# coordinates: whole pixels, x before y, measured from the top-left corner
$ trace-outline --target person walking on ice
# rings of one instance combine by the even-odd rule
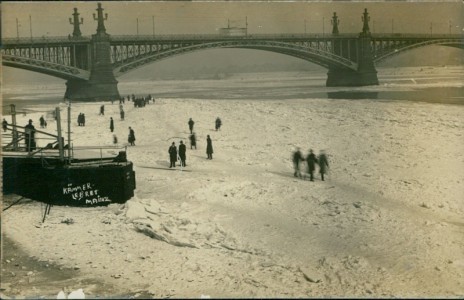
[[[39,120],[40,124],[40,128],[45,128],[45,120],[43,116],[44,115],[42,115]]]
[[[190,136],[189,139],[190,137],[190,142],[191,148],[192,150],[194,146],[196,150],[197,149],[196,144],[196,136],[194,131]]]
[[[217,132],[220,128],[222,124],[222,122],[220,118],[218,116],[215,122],[215,128]]]
[[[299,165],[300,163],[303,159],[303,157],[299,147],[297,147],[295,152],[293,154],[294,173],[294,177],[301,177],[301,174]]]
[[[186,147],[182,140],[181,139],[178,151],[179,156],[180,160],[181,167],[185,167],[186,165]]]
[[[131,146],[135,146],[135,142],[136,138],[135,139],[135,134],[134,130],[130,127],[129,128],[129,132],[128,141]]]
[[[319,171],[321,175],[321,180],[324,181],[324,174],[328,173],[327,172],[327,169],[329,166],[327,157],[324,150],[321,150],[318,159],[319,167]]]
[[[169,147],[168,151],[170,158],[170,168],[177,166],[175,164],[177,160],[177,149],[175,145],[175,142],[172,142],[171,146]]]
[[[193,134],[193,130],[194,124],[195,123],[192,119],[191,117],[188,122],[190,133]]]
[[[114,130],[114,122],[112,117],[110,117],[110,129],[112,133]]]
[[[314,155],[312,148],[311,150],[310,148],[309,153],[306,158],[306,160],[308,168],[308,172],[310,176],[310,181],[314,181],[314,176],[315,166],[318,162],[318,161],[315,154]]]
[[[207,159],[211,159],[212,161],[213,148],[212,143],[212,139],[211,141],[210,135],[207,135],[207,146],[206,151],[207,155]]]

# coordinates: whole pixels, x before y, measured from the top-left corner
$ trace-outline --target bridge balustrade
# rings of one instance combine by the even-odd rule
[[[374,39],[412,39],[410,40],[419,39],[440,39],[447,38],[456,39],[463,38],[463,35],[459,34],[431,34],[401,33],[371,33],[371,37]]]
[[[329,39],[340,39],[355,38],[359,36],[359,33],[341,33],[336,35],[319,33],[310,33],[304,34],[300,33],[288,34],[262,34],[250,33],[246,35],[236,36],[232,36],[217,34],[167,34],[145,35],[111,35],[111,42],[120,42],[137,40],[142,41],[165,40],[198,40],[239,39]],[[27,37],[13,37],[1,39],[3,49],[5,46],[37,44],[68,43],[77,44],[88,43],[92,40],[90,36],[73,37],[69,36],[45,36],[41,37],[35,37],[31,38]],[[376,39],[442,39],[446,38],[457,39],[462,39],[464,35],[458,34],[436,34],[398,33],[371,33],[371,38]]]
[[[264,39],[268,40],[273,39],[337,39],[356,38],[359,34],[351,33],[334,35],[318,33],[310,34],[302,34],[298,33],[292,34],[257,34],[252,33],[245,35],[233,36],[218,34],[173,34],[159,35],[161,34],[153,35],[111,35],[111,42],[144,41],[152,41],[191,40],[203,41],[216,40],[234,40],[249,39],[253,40]]]
[[[91,39],[90,37],[84,37],[84,36],[77,38],[62,36],[48,36],[44,37],[24,38],[2,38],[1,40],[3,49],[6,46],[15,46],[35,44],[58,44],[65,43],[65,44],[69,43],[76,44],[89,43]]]

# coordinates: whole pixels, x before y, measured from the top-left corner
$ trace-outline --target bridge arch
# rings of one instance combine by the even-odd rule
[[[459,48],[464,50],[464,46],[462,41],[458,41],[449,39],[442,39],[438,40],[427,40],[411,44],[407,44],[396,46],[393,45],[389,50],[382,53],[380,53],[374,57],[374,63],[378,63],[383,61],[396,55],[404,53],[417,48],[429,46],[434,45],[438,45],[450,47]]]
[[[74,79],[81,80],[88,80],[90,76],[90,72],[88,71],[73,67],[46,61],[29,58],[25,57],[21,57],[9,55],[2,55],[2,65],[17,68],[40,73],[66,80]]]
[[[308,61],[326,68],[333,67],[355,71],[357,68],[357,64],[349,59],[339,56],[325,49],[319,49],[312,47],[276,41],[259,41],[245,40],[243,41],[232,40],[225,41],[202,43],[158,51],[150,52],[113,63],[114,75],[117,77],[138,68],[155,62],[164,59],[175,56],[207,49],[228,48],[247,49],[267,51],[287,55]]]

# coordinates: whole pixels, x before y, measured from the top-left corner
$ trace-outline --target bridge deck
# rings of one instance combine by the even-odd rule
[[[294,34],[250,34],[239,36],[226,36],[218,34],[181,34],[159,35],[111,35],[111,43],[132,42],[175,41],[185,41],[189,40],[202,41],[239,40],[247,39],[252,40],[297,40],[295,39],[317,41],[331,39],[355,39],[359,37],[359,33],[349,33],[333,35],[326,33],[316,33],[306,34],[296,33]],[[32,45],[37,46],[54,45],[58,44],[77,45],[90,43],[92,37],[88,36],[83,36],[79,38],[74,38],[67,36],[55,36],[53,37],[17,38],[2,38],[2,48],[28,46]],[[459,34],[424,34],[402,33],[372,33],[371,38],[377,40],[396,40],[400,41],[407,40],[424,40],[447,39],[458,39],[462,40],[463,36]]]

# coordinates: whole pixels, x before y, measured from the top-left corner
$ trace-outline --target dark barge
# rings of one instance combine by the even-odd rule
[[[87,206],[100,206],[115,203],[123,203],[133,197],[136,186],[135,173],[133,169],[133,163],[127,160],[126,151],[121,151],[121,147],[70,147],[64,144],[64,139],[39,130],[34,130],[34,139],[33,148],[25,140],[28,136],[25,127],[13,125],[8,125],[7,130],[11,135],[11,139],[2,139],[2,155],[3,195],[12,193],[52,205]],[[36,139],[39,134],[47,137],[52,142],[41,148],[35,146]]]
[[[39,157],[3,156],[3,194],[14,193],[31,199],[54,205],[87,206],[107,205],[111,203],[123,203],[134,196],[135,182],[135,174],[132,163],[118,157],[109,160],[91,159],[80,160],[75,158],[71,163],[64,163],[54,158]]]

